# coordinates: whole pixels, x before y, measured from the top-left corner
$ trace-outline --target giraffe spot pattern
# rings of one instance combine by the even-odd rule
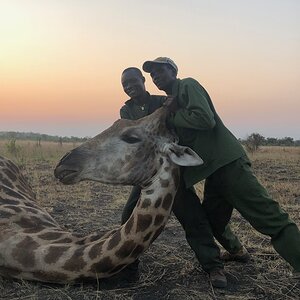
[[[100,234],[96,234],[92,236],[91,236],[89,240],[91,242],[93,242],[98,240],[103,236]]]
[[[12,257],[23,266],[26,268],[30,268],[34,267],[35,261],[34,251],[39,247],[39,244],[30,237],[28,236],[25,238],[20,242],[16,245],[12,252]]]
[[[95,263],[91,266],[90,271],[96,273],[104,273],[108,272],[114,268],[114,266],[112,262],[110,257],[104,257],[104,258],[99,261],[100,262]]]
[[[171,194],[169,192],[165,197],[163,201],[162,206],[165,210],[167,210],[171,207],[173,200],[173,198]]]
[[[74,241],[70,238],[62,238],[64,239],[60,239],[56,241],[51,242],[54,244],[70,243]]]
[[[151,243],[160,235],[164,228],[164,225],[162,225],[162,226],[158,228],[156,232],[154,234],[150,242]]]
[[[110,250],[114,248],[120,243],[121,239],[121,234],[119,230],[115,232],[112,236],[108,243],[107,250]]]
[[[7,169],[2,170],[4,171],[4,173],[8,178],[14,182],[17,180],[17,175],[16,177],[15,173],[11,172],[11,170]]]
[[[146,248],[142,245],[137,245],[131,254],[131,257],[137,258],[144,250]]]
[[[134,220],[133,216],[132,218],[131,216],[127,222],[126,221],[125,228],[125,233],[128,234],[130,233],[133,226]]]
[[[0,211],[0,218],[5,219],[11,218],[14,214],[13,214],[10,212],[4,211]]]
[[[47,232],[45,233],[44,233],[38,236],[40,239],[47,240],[56,240],[60,238],[62,238],[60,237],[64,234],[60,232]]]
[[[20,205],[20,201],[16,200],[9,199],[5,199],[1,198],[0,200],[3,204],[14,205]]]
[[[96,257],[101,255],[102,253],[102,249],[103,243],[106,241],[102,241],[100,242],[95,244],[90,248],[89,252],[89,256],[91,259],[95,259]]]
[[[166,188],[169,186],[169,180],[165,180],[161,178],[159,179],[160,181],[161,187]]]
[[[162,198],[160,196],[156,201],[154,206],[156,207],[154,208],[158,208],[161,204],[162,202]]]
[[[154,225],[156,226],[161,225],[161,224],[164,220],[164,216],[162,215],[157,215],[154,220]]]
[[[27,234],[33,233],[37,233],[45,229],[45,227],[40,225],[39,225],[35,227],[31,227],[23,229],[23,233],[29,233]]]
[[[150,206],[151,206],[151,199],[147,198],[142,201],[142,205],[141,208],[145,209],[146,208]]]
[[[117,257],[121,258],[125,258],[129,256],[136,246],[136,244],[132,241],[126,241],[115,253]]]
[[[140,214],[137,216],[137,220],[136,233],[139,232],[144,232],[151,224],[152,220],[152,216],[150,214],[144,215]]]
[[[76,249],[74,253],[71,258],[67,260],[63,267],[65,270],[72,271],[81,271],[86,265],[86,263],[83,258],[84,250],[86,248],[82,247],[79,247],[81,248]]]
[[[6,208],[14,211],[14,212],[18,213],[22,212],[22,209],[20,207],[11,205],[7,205],[3,207]]]
[[[150,195],[154,193],[154,190],[152,188],[151,190],[147,190],[146,193],[148,195]]]
[[[61,256],[69,249],[71,248],[67,246],[50,246],[44,260],[47,264],[51,264],[56,263]]]
[[[20,220],[16,221],[15,223],[20,226],[20,227],[25,229],[28,228],[39,227],[41,224],[36,223],[35,221],[30,218],[26,217],[21,217]]]
[[[144,242],[148,241],[152,235],[153,232],[150,232],[144,237],[143,242]]]

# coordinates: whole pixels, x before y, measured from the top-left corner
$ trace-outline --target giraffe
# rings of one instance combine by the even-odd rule
[[[0,157],[0,275],[14,278],[54,283],[72,283],[85,280],[109,277],[115,274],[134,261],[142,252],[146,250],[162,231],[169,217],[179,180],[179,165],[186,166],[198,165],[202,163],[201,158],[189,148],[177,145],[175,136],[166,128],[166,118],[169,108],[165,106],[145,118],[134,121],[121,119],[115,122],[110,128],[66,154],[60,161],[54,170],[54,174],[63,184],[73,184],[83,180],[91,180],[106,183],[126,185],[140,185],[142,189],[141,196],[129,220],[123,225],[109,232],[103,236],[96,232],[83,237],[65,230],[41,207],[36,202],[35,195],[18,168],[11,161]]]

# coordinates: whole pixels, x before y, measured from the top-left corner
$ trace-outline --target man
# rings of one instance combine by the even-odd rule
[[[237,238],[233,239],[228,238],[229,227],[228,223],[231,217],[233,207],[237,209],[246,220],[258,231],[271,237],[271,243],[275,249],[293,268],[298,278],[300,270],[300,233],[298,227],[271,197],[253,174],[251,168],[251,164],[242,146],[230,131],[225,127],[217,113],[207,92],[197,81],[191,78],[177,79],[177,66],[170,58],[160,57],[152,61],[146,61],[143,65],[143,70],[149,73],[155,85],[169,95],[174,97],[173,106],[173,113],[171,113],[168,121],[175,129],[178,135],[180,144],[191,147],[204,161],[203,166],[191,167],[186,167],[182,173],[187,189],[205,178],[203,206],[206,212],[213,230],[214,235],[227,251],[226,259],[234,259],[242,248]]]
[[[174,202],[173,211],[175,215],[180,222],[185,231],[187,240],[197,257],[204,270],[208,272],[213,286],[218,287],[226,287],[227,283],[226,277],[223,271],[223,264],[220,259],[220,253],[218,248],[214,241],[211,229],[200,202],[193,188],[186,189],[182,180]],[[132,119],[138,119],[152,113],[164,103],[166,97],[150,95],[145,88],[145,79],[139,69],[130,67],[124,70],[122,74],[121,81],[124,91],[130,98],[120,110],[121,118]],[[141,191],[140,187],[133,187],[132,191],[123,211],[122,218],[122,225],[126,222],[130,216],[138,200]],[[127,270],[137,270],[138,261],[128,267]]]

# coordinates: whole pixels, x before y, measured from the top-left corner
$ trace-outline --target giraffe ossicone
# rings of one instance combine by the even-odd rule
[[[71,184],[84,180],[91,180],[114,184],[131,185],[140,185],[142,189],[141,196],[131,216],[125,224],[101,237],[97,232],[84,237],[80,237],[63,229],[43,208],[38,206],[33,192],[18,168],[10,160],[0,157],[0,275],[8,277],[46,282],[63,283],[70,283],[87,279],[94,279],[112,276],[134,261],[142,252],[146,250],[162,231],[169,217],[179,180],[179,165],[198,165],[202,163],[201,158],[189,148],[180,146],[174,143],[175,138],[166,127],[166,118],[169,106],[165,106],[145,118],[134,121],[130,120],[118,120],[110,128],[66,154],[60,161],[55,169],[55,175],[62,183]]]

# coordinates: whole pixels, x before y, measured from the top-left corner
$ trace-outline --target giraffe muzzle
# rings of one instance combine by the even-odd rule
[[[65,169],[65,168],[62,164],[61,166],[57,166],[54,171],[54,174],[57,179],[64,184],[73,184],[78,182],[78,176],[79,172],[75,170]]]

